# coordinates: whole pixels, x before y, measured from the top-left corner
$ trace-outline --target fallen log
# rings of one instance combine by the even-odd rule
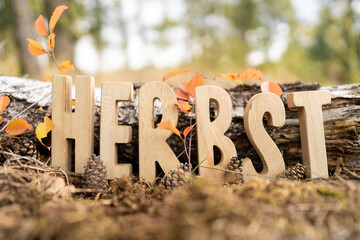
[[[281,97],[286,109],[286,124],[280,128],[266,127],[267,131],[279,148],[287,165],[297,162],[301,162],[301,146],[299,128],[298,114],[296,109],[288,109],[286,101],[286,93],[296,91],[327,90],[331,91],[332,103],[323,107],[324,128],[329,169],[333,171],[339,162],[343,162],[346,167],[360,167],[360,141],[359,137],[360,127],[360,84],[321,87],[319,83],[296,83],[281,84],[284,93]],[[51,102],[51,83],[42,82],[29,79],[0,76],[0,92],[9,94],[12,104],[4,111],[4,116],[9,117],[14,116],[32,103],[36,104],[24,113],[23,117],[35,126],[42,120],[44,113],[38,110],[39,106],[48,107]],[[240,158],[248,157],[252,159],[257,170],[261,170],[262,166],[259,157],[247,138],[243,123],[244,110],[249,99],[260,91],[259,87],[244,85],[228,90],[233,102],[233,119],[230,127],[226,134],[234,143]],[[131,126],[133,130],[133,138],[131,143],[118,145],[119,162],[133,163],[134,173],[138,172],[138,119],[137,96],[140,85],[135,83],[136,94],[133,102],[120,102],[118,124]],[[98,87],[95,91],[95,153],[99,153],[99,124],[101,91]],[[183,150],[182,142],[173,135],[167,142],[178,156]],[[179,113],[178,129],[182,130],[188,126],[188,118]],[[159,121],[161,117],[161,104],[155,104],[155,121]],[[192,159],[197,159],[196,148],[196,132],[194,132],[192,154]],[[216,106],[213,102],[210,110],[214,118],[216,115]],[[219,153],[215,147],[215,159],[219,159]],[[185,161],[185,156],[180,156],[180,161]],[[263,119],[266,126],[266,118]]]

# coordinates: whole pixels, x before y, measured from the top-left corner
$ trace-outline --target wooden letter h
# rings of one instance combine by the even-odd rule
[[[54,75],[52,83],[52,120],[55,126],[52,132],[52,140],[51,163],[52,166],[58,166],[62,169],[67,171],[74,170],[79,173],[83,172],[88,160],[93,152],[94,140],[94,78],[89,76],[77,76],[75,84],[75,92],[76,96],[75,107],[75,112],[72,112],[72,78],[69,76]],[[75,166],[72,166],[71,159],[72,147],[70,139],[75,139]]]

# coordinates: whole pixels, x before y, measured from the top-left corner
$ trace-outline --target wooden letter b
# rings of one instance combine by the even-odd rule
[[[230,125],[232,118],[232,103],[229,94],[223,89],[217,86],[203,86],[195,88],[196,98],[196,115],[197,125],[198,151],[198,160],[199,162],[206,159],[201,165],[199,169],[200,176],[208,177],[220,181],[222,180],[224,173],[221,169],[226,169],[229,162],[232,157],[237,155],[235,147],[232,141],[227,137],[224,134]],[[217,103],[218,113],[215,120],[211,122],[210,119],[210,99]],[[221,159],[219,164],[215,166],[213,146],[219,147],[221,154]],[[218,171],[215,167],[220,169]],[[203,166],[207,168],[202,168]]]

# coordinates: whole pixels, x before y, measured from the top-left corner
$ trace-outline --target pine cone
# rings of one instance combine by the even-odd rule
[[[232,157],[227,167],[229,171],[225,172],[225,182],[229,184],[237,184],[244,183],[244,181],[242,171],[242,162],[238,157],[234,156],[235,157]]]
[[[182,169],[184,172],[189,173],[190,171],[190,165],[189,167],[188,163],[183,164],[185,163],[180,163],[180,167],[179,165],[178,169]]]
[[[168,189],[173,189],[190,182],[191,178],[191,174],[189,166],[186,164],[182,164],[181,162],[181,165],[175,170],[170,170],[168,174],[163,178],[161,182],[167,190]]]
[[[279,178],[285,178],[295,180],[305,179],[306,178],[305,171],[305,167],[304,165],[300,163],[296,163],[295,165],[288,168],[284,171],[276,176]]]
[[[96,154],[92,154],[91,157],[88,162],[83,176],[83,180],[82,185],[84,188],[99,189],[106,189],[108,185],[107,178],[107,173],[106,168],[100,160],[100,157],[95,155]]]
[[[36,146],[33,141],[27,138],[25,138],[20,140],[20,144],[19,151],[20,155],[29,157],[36,158],[38,157],[38,153],[36,147]]]
[[[32,135],[28,136],[24,136],[20,137],[8,135],[0,135],[0,150],[8,152],[10,152],[23,156],[29,157],[38,158],[38,153],[36,145],[32,139],[34,139]],[[0,156],[0,162],[3,162],[10,157],[12,156],[4,154],[3,154],[1,155]]]

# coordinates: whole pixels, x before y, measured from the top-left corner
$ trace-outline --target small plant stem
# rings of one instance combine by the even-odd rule
[[[177,154],[177,158],[181,157],[186,151],[188,149],[183,150],[178,156]]]
[[[190,171],[192,171],[191,156],[191,152],[192,136],[192,131],[190,131],[189,141],[188,156],[189,156],[188,159],[188,163]],[[191,97],[191,100],[193,104],[192,104],[193,106],[191,112],[190,123],[190,127],[192,124],[192,122],[194,114],[195,103]]]
[[[188,159],[188,163],[190,171],[191,171],[192,167],[191,160],[191,151],[192,137],[192,133],[190,133],[189,141],[188,156],[189,156]]]
[[[55,56],[55,52],[54,51],[50,52],[53,54],[51,55],[56,65],[56,66],[58,70],[60,66],[59,65],[57,61]]]
[[[199,166],[208,159],[206,159],[206,158],[202,160],[192,171],[193,174]]]
[[[190,158],[189,154],[186,150],[186,139],[183,140],[185,152],[189,162],[190,162]],[[190,167],[190,166],[189,165],[189,167]]]

